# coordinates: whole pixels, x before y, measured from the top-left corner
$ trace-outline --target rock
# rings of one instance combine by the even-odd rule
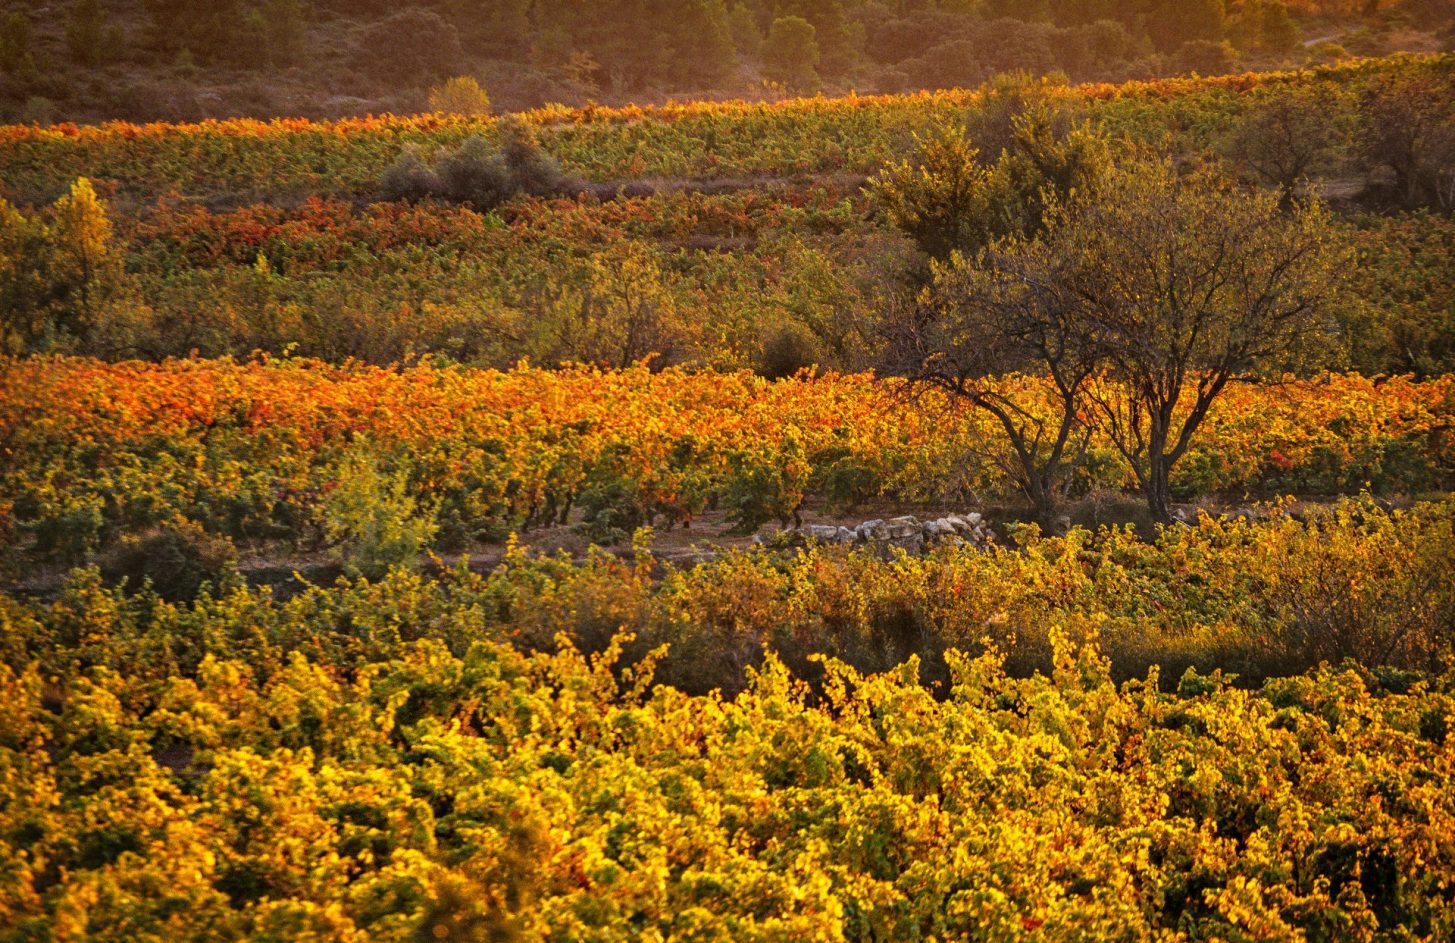
[[[932,545],[970,546],[981,550],[994,544],[994,536],[979,513],[964,515],[950,514],[925,522],[912,515],[865,521],[853,528],[831,525],[807,525],[800,528],[782,530],[767,539],[755,537],[753,543],[758,546],[780,549],[805,547],[812,543],[843,545],[868,545],[880,556],[888,558],[895,547],[912,554],[922,554]]]
[[[877,519],[860,523],[854,530],[858,540],[865,541],[872,539],[872,535],[876,529],[884,525],[885,521]]]
[[[912,553],[922,552],[926,544],[924,526],[916,517],[904,516],[882,522],[871,531],[870,539],[886,547],[898,547]]]
[[[927,522],[923,525],[923,530],[924,536],[928,539],[933,539],[945,536],[954,532],[953,526],[946,520],[940,519]]]

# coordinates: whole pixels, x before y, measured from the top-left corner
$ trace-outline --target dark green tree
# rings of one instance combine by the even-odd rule
[[[817,69],[821,58],[816,31],[812,24],[801,16],[779,17],[774,21],[763,47],[763,66],[765,77],[796,91],[813,91],[819,87],[820,81]]]

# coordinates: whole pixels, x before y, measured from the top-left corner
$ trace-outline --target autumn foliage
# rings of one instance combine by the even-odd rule
[[[5,540],[12,566],[35,556],[76,562],[122,536],[180,514],[239,540],[314,540],[323,495],[334,487],[352,449],[367,448],[385,460],[458,541],[562,520],[585,494],[610,489],[644,521],[681,525],[730,494],[741,476],[773,487],[756,498],[784,519],[809,495],[846,504],[878,496],[965,502],[1007,492],[1004,446],[988,420],[931,399],[909,409],[893,389],[863,375],[771,382],[741,373],[596,369],[491,371],[421,366],[393,369],[299,361],[238,364],[221,361],[107,364],[61,357],[8,362],[0,378],[0,447],[8,458],[0,483]],[[1333,375],[1272,385],[1236,384],[1219,403],[1173,484],[1182,497],[1218,492],[1413,490],[1438,486],[1455,468],[1451,378],[1420,383]],[[1119,488],[1129,484],[1108,443],[1097,442],[1073,488]],[[835,488],[845,479],[857,482],[848,493]]]

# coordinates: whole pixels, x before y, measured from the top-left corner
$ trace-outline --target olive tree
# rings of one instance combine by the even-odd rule
[[[1075,332],[1095,348],[1107,382],[1092,385],[1092,398],[1107,435],[1126,460],[1157,520],[1170,521],[1171,475],[1220,395],[1235,381],[1291,366],[1325,336],[1325,315],[1338,290],[1339,256],[1334,231],[1323,207],[1315,202],[1282,212],[1277,194],[1245,189],[1205,170],[1181,176],[1169,161],[1137,161],[1104,178],[1085,198],[1076,201],[1049,225],[1043,256],[1060,268],[1055,277],[1074,302]]]

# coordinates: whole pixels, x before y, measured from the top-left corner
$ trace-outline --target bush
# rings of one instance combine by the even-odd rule
[[[765,378],[777,380],[791,377],[822,362],[818,339],[809,328],[798,322],[792,321],[779,326],[765,341],[758,359],[757,373]]]
[[[557,161],[542,150],[532,128],[518,119],[508,118],[500,121],[500,140],[497,145],[480,135],[471,136],[454,151],[441,151],[431,168],[416,147],[407,147],[380,179],[380,188],[386,199],[415,201],[435,197],[469,204],[482,211],[491,209],[517,195],[548,196],[560,191],[564,177]]]
[[[458,76],[450,79],[442,85],[431,89],[429,95],[429,105],[431,112],[475,116],[484,116],[490,114],[491,104],[489,96],[473,76]]]
[[[337,556],[351,575],[376,579],[394,568],[414,568],[434,538],[438,528],[433,510],[420,508],[410,492],[408,476],[403,470],[385,471],[367,446],[357,446],[345,455],[337,467],[331,488],[325,496],[321,510],[323,529]]]
[[[441,194],[452,201],[471,204],[482,209],[493,208],[513,196],[518,190],[502,153],[481,136],[471,136],[455,152],[444,156],[436,165]]]
[[[564,177],[559,162],[541,147],[538,134],[532,125],[515,116],[507,116],[499,122],[500,153],[516,190],[535,196],[550,196],[558,192],[564,184]]]
[[[770,456],[746,454],[737,456],[731,463],[732,469],[723,489],[721,504],[727,509],[736,533],[751,534],[770,521],[777,521],[782,528],[802,524],[799,514],[812,473],[812,467],[797,436],[790,431],[780,452]]]
[[[603,480],[594,480],[583,489],[578,501],[583,513],[582,533],[595,542],[609,545],[623,543],[636,531],[650,522],[650,512],[643,504],[638,483],[629,478],[610,477]]]
[[[190,602],[196,598],[204,585],[220,586],[234,570],[237,550],[226,536],[208,533],[195,521],[178,517],[143,535],[127,535],[100,565],[103,578],[112,583],[124,583],[129,591],[138,591],[148,584],[161,598],[174,602]]]
[[[406,200],[413,202],[439,196],[442,191],[441,182],[433,170],[426,164],[417,147],[407,146],[393,165],[387,169],[381,179],[381,189],[386,199],[393,201]]]
[[[1455,549],[1450,506],[1431,505],[1407,513],[1387,513],[1367,498],[1344,503],[1304,525],[1289,519],[1264,531],[1263,550],[1271,554],[1264,568],[1265,593],[1279,625],[1278,642],[1295,661],[1308,665],[1352,659],[1366,665],[1437,672],[1455,640],[1455,587],[1449,576]]]

